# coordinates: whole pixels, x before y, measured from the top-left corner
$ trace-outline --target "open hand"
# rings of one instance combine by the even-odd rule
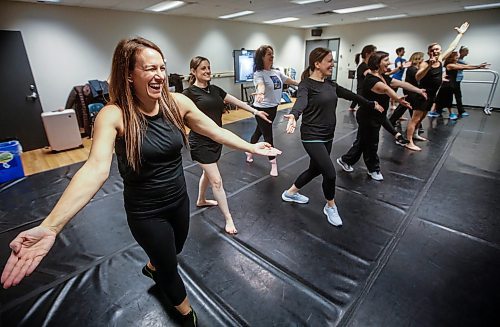
[[[272,146],[272,145],[266,142],[258,142],[260,143],[253,144],[253,149],[252,153],[261,155],[266,156],[275,156],[279,155],[283,152],[273,147]]]
[[[419,94],[425,98],[426,101],[428,97],[425,89],[420,89]]]
[[[374,109],[381,113],[385,112],[384,111],[384,108],[379,104],[378,103],[376,100],[375,103]]]
[[[268,119],[269,114],[263,111],[257,111],[255,115],[255,116],[259,116],[262,119],[271,124],[272,124],[272,121]]]
[[[398,102],[402,105],[410,109],[413,109],[411,105],[408,101],[405,100],[406,96],[402,96],[404,97],[400,97]]]
[[[295,115],[289,114],[285,115],[284,116],[284,120],[288,120],[288,122],[286,127],[286,131],[289,135],[290,134],[294,133],[296,126],[296,120],[294,116]]]
[[[408,68],[412,66],[413,62],[412,64],[412,61],[406,61],[400,65],[404,68]]]
[[[5,266],[1,276],[1,282],[4,288],[6,289],[12,286],[16,286],[25,276],[29,276],[35,269],[52,247],[55,241],[56,236],[56,232],[46,227],[38,226],[37,227],[21,232],[9,245],[12,250],[11,254]]]
[[[469,26],[469,24],[470,23],[466,22],[464,23],[459,27],[455,27],[454,29],[460,34],[464,34],[467,30]]]
[[[255,100],[257,103],[261,103],[264,99],[264,95],[263,93],[259,93],[255,92],[257,93],[252,93],[252,96],[253,94]]]

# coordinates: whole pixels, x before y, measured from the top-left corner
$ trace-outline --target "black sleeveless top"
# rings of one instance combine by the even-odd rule
[[[444,81],[443,83],[443,87],[451,87],[456,84],[457,74],[458,74],[458,70],[448,70],[446,67],[446,74],[448,81]]]
[[[426,75],[420,80],[420,87],[426,89],[427,93],[431,93],[435,94],[441,85],[442,81],[442,63],[440,62],[439,66],[435,68],[431,67],[428,71]],[[430,67],[429,61],[426,61],[429,65]]]
[[[117,138],[115,145],[119,171],[124,181],[124,194],[125,210],[132,212],[141,212],[161,209],[177,201],[186,195],[186,187],[183,170],[181,152],[183,145],[183,137],[181,131],[164,117],[160,113],[154,116],[146,116],[146,130],[141,148],[141,160],[139,170],[134,172],[128,164],[126,157],[125,138]]]

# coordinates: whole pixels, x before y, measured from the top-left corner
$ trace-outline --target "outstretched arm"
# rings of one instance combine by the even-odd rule
[[[400,87],[408,91],[416,93],[421,95],[426,99],[427,99],[427,95],[426,94],[425,89],[421,89],[407,82],[398,80],[396,79],[392,79],[391,82],[391,88]]]
[[[115,106],[106,106],[99,114],[95,122],[94,137],[91,151],[88,160],[77,172],[53,209],[40,226],[31,229],[20,233],[10,244],[12,252],[2,273],[1,282],[4,288],[17,285],[24,277],[32,273],[54,244],[56,236],[64,227],[92,198],[108,177],[111,163],[115,139],[118,131],[121,126],[121,111]]]
[[[237,106],[238,107],[243,109],[251,113],[256,116],[258,116],[264,120],[270,123],[272,123],[273,122],[268,119],[268,115],[266,112],[255,109],[250,106],[246,103],[229,94],[226,94],[224,101],[228,102]]]
[[[411,105],[405,100],[405,96],[401,97],[399,97],[395,91],[388,85],[382,82],[377,82],[372,88],[371,90],[375,93],[388,95],[390,98],[398,102],[404,106],[408,108],[412,109]]]
[[[465,70],[482,69],[486,68],[491,64],[486,63],[482,63],[478,65],[462,64],[457,64],[449,64],[445,67],[448,69],[455,70]]]
[[[188,127],[197,133],[204,135],[221,144],[244,151],[267,156],[274,156],[282,153],[280,151],[274,148],[269,144],[264,142],[253,144],[248,143],[230,131],[220,127],[211,119],[201,112],[191,100],[182,94],[176,93],[172,93],[179,107],[180,111]]]
[[[458,34],[455,38],[450,44],[448,48],[443,52],[441,54],[439,58],[439,60],[444,60],[457,46],[464,33],[466,32],[469,26],[469,22],[465,22],[459,27],[455,27],[455,29],[458,33]]]

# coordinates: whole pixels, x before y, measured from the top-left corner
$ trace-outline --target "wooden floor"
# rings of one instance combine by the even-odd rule
[[[89,154],[92,142],[90,138],[83,138],[83,143],[84,147],[60,152],[58,153],[53,153],[49,147],[25,152],[21,154],[25,175],[30,175],[68,165],[86,160]],[[252,114],[242,109],[237,109],[235,110],[231,110],[227,113],[223,115],[223,124],[226,124],[252,117]],[[292,104],[284,104],[279,107],[279,110],[283,109],[290,108]]]

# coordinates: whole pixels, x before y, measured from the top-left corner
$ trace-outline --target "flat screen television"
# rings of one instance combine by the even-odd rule
[[[241,49],[243,50],[233,50],[234,66],[234,77],[235,83],[239,83],[252,82],[253,80],[253,70],[255,50],[247,50]]]

